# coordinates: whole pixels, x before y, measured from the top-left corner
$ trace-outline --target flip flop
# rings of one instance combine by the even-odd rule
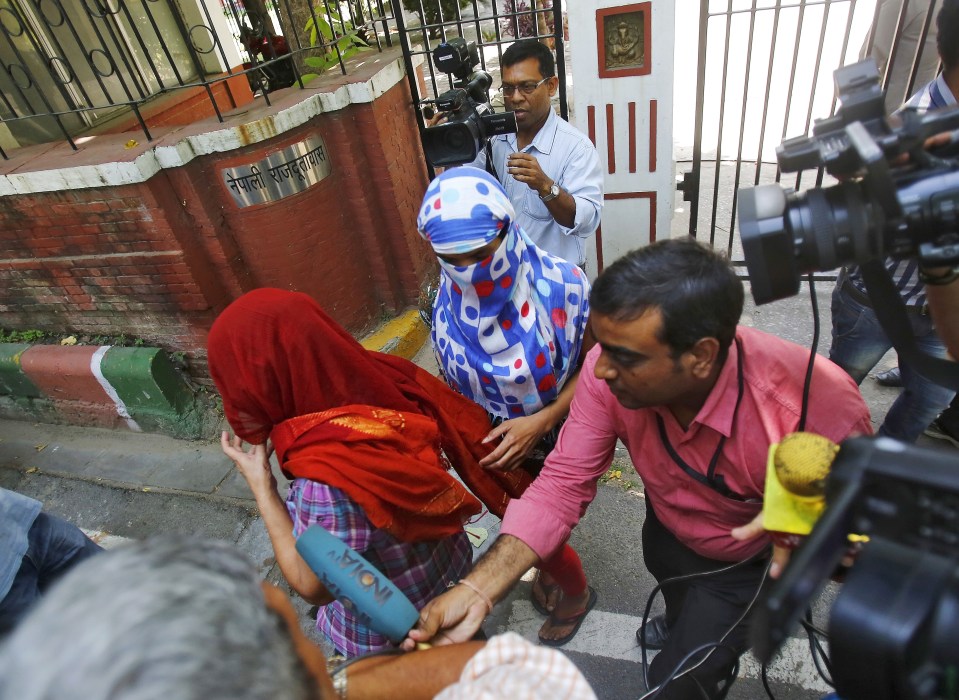
[[[544,599],[548,600],[555,592],[560,590],[559,584],[546,584],[541,581],[541,573],[537,572],[536,578],[531,588],[530,599],[533,608],[539,613],[548,617],[552,613],[547,609],[545,605],[538,600],[535,594],[536,585],[538,583],[544,595]]]
[[[564,619],[557,619],[550,615],[551,622],[556,625],[562,625],[576,622],[573,628],[565,637],[557,639],[546,639],[539,637],[540,643],[547,646],[556,647],[562,646],[572,640],[578,632],[581,625],[586,616],[596,604],[598,596],[592,587],[588,587],[590,594],[586,606],[582,611]]]

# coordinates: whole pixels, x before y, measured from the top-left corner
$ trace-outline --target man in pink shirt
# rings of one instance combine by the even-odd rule
[[[597,482],[609,466],[617,439],[623,441],[644,484],[647,504],[642,546],[645,565],[657,579],[716,570],[738,561],[750,561],[725,573],[664,586],[666,615],[646,622],[646,645],[662,649],[650,666],[650,682],[663,683],[684,657],[698,647],[717,643],[742,615],[764,578],[770,543],[755,520],[761,511],[768,447],[799,427],[808,350],[757,330],[737,326],[743,307],[743,286],[723,257],[687,238],[660,242],[623,256],[598,278],[591,295],[593,331],[598,345],[588,354],[567,422],[539,477],[521,498],[509,504],[499,539],[462,584],[426,605],[411,640],[464,641],[477,630],[492,601],[501,599],[529,568],[555,551],[566,539],[596,494]],[[818,355],[813,370],[805,429],[838,442],[851,435],[872,433],[868,410],[854,382],[838,367]],[[747,644],[745,624],[739,624],[697,669],[669,683],[663,698],[714,697]],[[784,562],[784,553],[777,553],[770,572],[775,578]]]

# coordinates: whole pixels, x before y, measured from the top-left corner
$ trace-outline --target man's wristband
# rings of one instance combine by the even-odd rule
[[[493,606],[493,604],[489,596],[478,587],[467,579],[463,578],[458,582],[470,589],[480,597],[487,607],[487,614],[491,613]]]
[[[931,274],[920,267],[918,271],[918,277],[921,282],[927,285],[940,286],[947,285],[955,281],[959,276],[959,266],[949,268],[946,272],[939,274]]]

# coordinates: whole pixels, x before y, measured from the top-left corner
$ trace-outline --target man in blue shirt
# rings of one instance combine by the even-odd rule
[[[38,501],[0,487],[0,638],[9,632],[32,605],[48,587],[75,564],[100,551],[100,547],[90,540],[76,527],[61,519],[43,512]]]
[[[502,184],[516,211],[518,222],[535,244],[550,253],[582,267],[586,260],[585,241],[598,229],[603,201],[603,178],[598,154],[587,136],[555,114],[550,101],[558,87],[554,59],[550,49],[535,39],[515,41],[502,55],[502,90],[505,108],[515,114],[518,133],[497,136],[491,139],[494,175]],[[486,153],[482,152],[472,164],[481,169],[487,166]]]

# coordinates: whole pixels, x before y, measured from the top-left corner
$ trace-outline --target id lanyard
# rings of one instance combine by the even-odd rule
[[[726,441],[727,435],[722,435],[709,463],[706,476],[695,470],[683,460],[670,443],[662,416],[656,412],[659,435],[662,443],[674,463],[678,466],[691,478],[723,496],[731,500],[749,503],[758,501],[757,499],[747,498],[731,490],[727,485],[723,476],[715,474],[715,470]],[[744,392],[743,361],[742,349],[739,340],[735,339],[738,364],[737,371],[737,385],[738,391],[733,416],[734,423]]]

